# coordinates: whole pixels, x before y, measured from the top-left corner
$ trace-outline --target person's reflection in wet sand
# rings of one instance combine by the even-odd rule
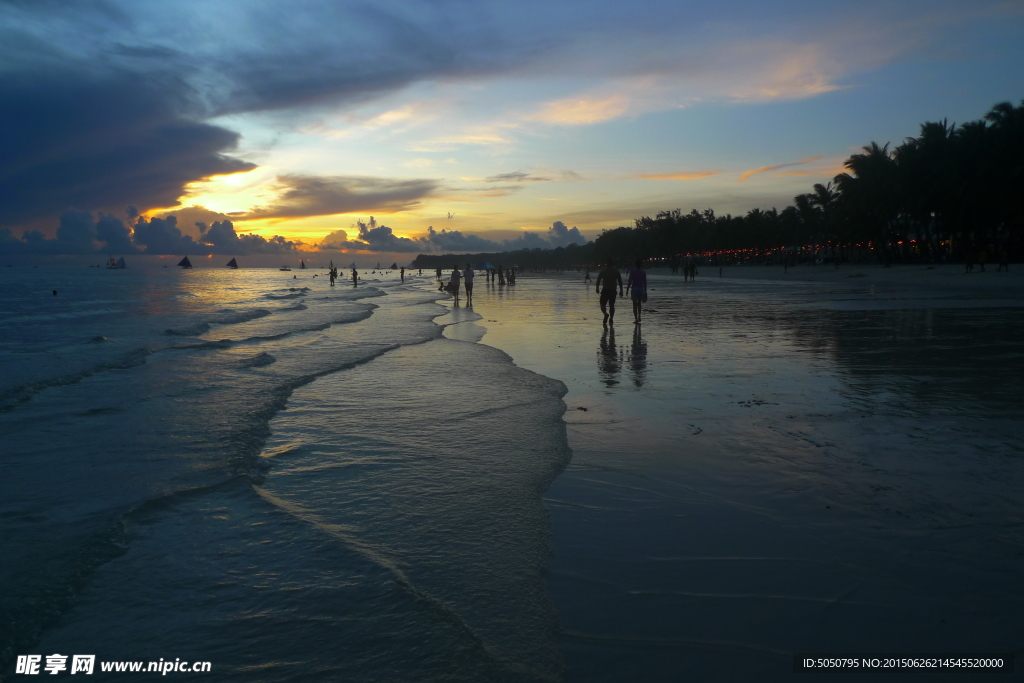
[[[621,357],[615,341],[615,331],[613,326],[606,326],[603,331],[597,356],[598,372],[602,382],[610,388],[619,384],[618,375],[621,369]]]
[[[628,361],[632,376],[633,381],[636,387],[642,387],[645,382],[646,369],[647,365],[647,344],[644,340],[641,333],[641,329],[638,325],[634,330],[631,351]]]

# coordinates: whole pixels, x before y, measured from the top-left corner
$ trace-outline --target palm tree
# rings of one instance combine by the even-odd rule
[[[851,219],[863,222],[869,238],[880,243],[884,259],[889,260],[892,256],[889,243],[892,237],[891,227],[898,210],[898,196],[896,184],[896,167],[894,159],[888,150],[888,143],[881,147],[875,142],[862,148],[865,152],[850,157],[843,165],[853,173],[844,173],[836,176],[835,180],[851,214]]]
[[[813,192],[809,197],[808,202],[819,210],[820,214],[821,230],[823,241],[830,243],[839,241],[835,229],[835,208],[839,198],[838,188],[834,188],[831,181],[824,185],[818,183],[813,186]]]

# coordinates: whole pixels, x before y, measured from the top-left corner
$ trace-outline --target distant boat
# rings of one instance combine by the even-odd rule
[[[122,256],[120,259],[116,260],[111,256],[106,267],[106,268],[111,269],[123,269],[127,267],[124,259]]]
[[[300,260],[300,269],[306,269],[306,266],[303,260],[301,258]]]
[[[225,265],[228,267],[233,269],[237,269],[238,265],[236,260],[237,259],[233,258]]]
[[[396,269],[398,268],[397,263],[398,262],[396,262],[392,264],[391,269]]]
[[[185,269],[189,269],[193,268],[193,267],[188,257],[186,255],[177,265]]]
[[[286,265],[278,269],[281,271],[285,271],[289,272],[292,270]]]

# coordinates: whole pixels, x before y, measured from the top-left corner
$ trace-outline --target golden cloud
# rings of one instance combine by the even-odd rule
[[[741,174],[738,181],[742,182],[754,175],[773,172],[785,168],[813,163],[821,159],[823,155],[817,155],[805,158],[797,162],[789,162],[780,164],[765,166],[745,171]],[[798,175],[799,172],[786,172],[792,175]]]
[[[619,117],[629,109],[630,101],[622,95],[613,95],[603,99],[570,98],[561,99],[546,103],[540,111],[526,118],[556,125],[590,125]]]

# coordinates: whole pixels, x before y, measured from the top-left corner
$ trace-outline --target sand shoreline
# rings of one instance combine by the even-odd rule
[[[601,328],[593,286],[576,286],[577,274],[523,277],[515,290],[494,290],[477,301],[485,343],[503,349],[519,364],[567,384],[565,424],[574,459],[546,493],[555,543],[547,580],[562,621],[560,640],[568,662],[566,680],[789,680],[794,652],[1012,650],[1007,634],[1024,625],[1013,613],[1009,576],[1024,568],[1014,549],[1024,515],[1009,483],[1021,478],[1005,459],[1020,448],[1011,422],[977,423],[973,396],[962,404],[907,393],[905,376],[926,378],[929,386],[953,386],[957,375],[936,376],[947,362],[933,359],[928,335],[945,335],[940,346],[954,344],[961,330],[942,332],[941,321],[981,313],[1008,321],[1022,305],[1022,277],[1014,272],[957,276],[952,267],[841,268],[806,266],[795,268],[725,267],[721,280],[703,271],[694,283],[654,270],[650,313],[638,332],[621,304],[614,329]],[[866,314],[882,331],[847,350]],[[924,345],[894,366],[877,353],[903,353],[906,345]],[[795,329],[770,322],[789,314]],[[986,353],[969,343],[958,356]],[[944,416],[941,424],[926,417],[934,409]],[[888,308],[877,310],[876,291]],[[715,305],[729,310],[715,319]]]
[[[1024,289],[1024,266],[1012,263],[1009,271],[996,272],[997,265],[988,265],[985,272],[979,271],[976,265],[973,273],[965,273],[963,264],[928,265],[923,264],[883,266],[878,264],[841,264],[838,269],[830,264],[816,265],[799,265],[785,269],[781,266],[722,266],[722,279],[767,280],[785,282],[808,282],[862,284],[875,284],[913,288],[928,287],[939,287],[943,289],[988,290],[1007,288]],[[719,267],[700,266],[697,281],[718,278]],[[669,269],[658,268],[650,271],[654,273],[670,275]]]

